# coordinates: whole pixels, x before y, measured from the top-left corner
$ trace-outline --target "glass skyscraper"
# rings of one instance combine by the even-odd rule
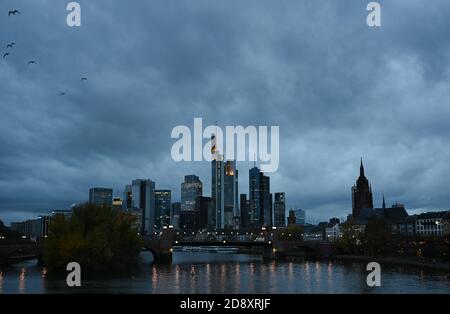
[[[195,208],[195,201],[198,196],[202,196],[202,183],[197,175],[186,175],[185,180],[181,185],[181,211],[193,211]]]
[[[132,207],[142,209],[142,219],[141,234],[144,235],[152,234],[155,230],[155,183],[151,180],[136,179],[132,181]]]
[[[249,222],[255,227],[262,227],[264,226],[269,227],[273,225],[272,218],[272,198],[270,192],[270,179],[268,176],[264,176],[263,172],[261,172],[259,168],[255,167],[249,170],[249,190],[250,210],[252,211],[250,214],[252,221]]]
[[[223,229],[224,227],[223,215],[224,211],[224,164],[222,156],[218,155],[212,161],[212,174],[211,176],[212,180],[211,189],[212,187],[211,196],[213,200],[213,204],[215,215],[212,222],[215,225],[216,229]]]
[[[223,224],[225,228],[231,228],[233,225],[233,218],[240,216],[238,204],[238,171],[236,168],[236,161],[226,161],[224,165],[224,193]]]
[[[275,193],[274,206],[274,226],[278,228],[281,228],[286,226],[286,210],[285,193]]]
[[[161,229],[161,228],[170,224],[171,199],[171,190],[155,190],[155,216],[156,226]]]
[[[109,188],[100,188],[94,187],[89,190],[89,203],[92,203],[101,206],[112,206],[113,196],[113,190]]]

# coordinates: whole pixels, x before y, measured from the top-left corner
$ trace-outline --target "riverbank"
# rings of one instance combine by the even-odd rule
[[[331,258],[339,261],[367,262],[377,262],[381,264],[386,264],[403,266],[407,266],[437,270],[450,272],[450,263],[444,262],[435,262],[416,257],[376,257],[357,255],[336,255]]]

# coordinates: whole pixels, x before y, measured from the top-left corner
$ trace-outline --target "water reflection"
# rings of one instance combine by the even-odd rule
[[[19,293],[22,294],[26,292],[26,280],[25,282],[26,274],[26,270],[25,268],[21,268],[21,271],[19,275]]]
[[[290,261],[286,262],[276,261],[264,262],[259,256],[230,254],[206,253],[180,253],[175,253],[172,265],[150,265],[151,260],[145,263],[132,275],[117,278],[99,279],[82,278],[81,292],[86,293],[98,292],[107,293],[225,293],[253,293],[257,294],[268,293],[450,293],[450,281],[445,274],[421,270],[394,267],[382,270],[382,288],[368,289],[365,283],[366,273],[364,265],[358,264],[345,264],[334,262],[313,262],[309,261],[297,262]],[[65,278],[48,278],[47,269],[36,266],[36,261],[29,261],[0,271],[0,293],[69,293],[81,291],[67,288]]]

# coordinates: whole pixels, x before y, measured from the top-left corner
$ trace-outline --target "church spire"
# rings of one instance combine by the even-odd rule
[[[360,177],[364,177],[365,176],[364,173],[363,159],[361,158],[360,173]]]
[[[385,197],[383,193],[383,199],[382,208],[385,209],[386,209]]]

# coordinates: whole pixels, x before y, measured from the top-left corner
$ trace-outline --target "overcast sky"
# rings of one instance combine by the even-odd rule
[[[351,212],[351,188],[359,173],[360,157],[364,158],[367,176],[373,186],[375,206],[380,206],[383,192],[389,205],[397,201],[405,204],[409,212],[450,209],[450,2],[446,0],[424,1],[382,0],[382,27],[375,30],[366,25],[366,0],[280,0],[182,0],[178,1],[148,0],[81,0],[82,25],[79,29],[66,26],[66,1],[42,0],[5,0],[0,3],[0,45],[2,54],[8,50],[11,54],[0,61],[0,218],[7,222],[30,218],[86,200],[91,186],[112,187],[121,197],[123,187],[134,178],[152,178],[158,188],[172,189],[175,202],[180,199],[180,185],[185,174],[198,174],[204,183],[204,194],[210,195],[210,166],[208,162],[178,163],[171,160],[171,129],[179,124],[192,127],[194,117],[202,117],[205,124],[232,125],[280,125],[280,168],[271,175],[271,192],[285,191],[288,207],[305,208],[308,222],[327,220],[333,216],[344,217]],[[248,164],[238,164],[240,193],[248,193]],[[7,17],[10,9],[18,9],[22,15]],[[9,42],[17,43],[12,49],[5,49]],[[28,60],[37,60],[37,65],[27,65]]]

